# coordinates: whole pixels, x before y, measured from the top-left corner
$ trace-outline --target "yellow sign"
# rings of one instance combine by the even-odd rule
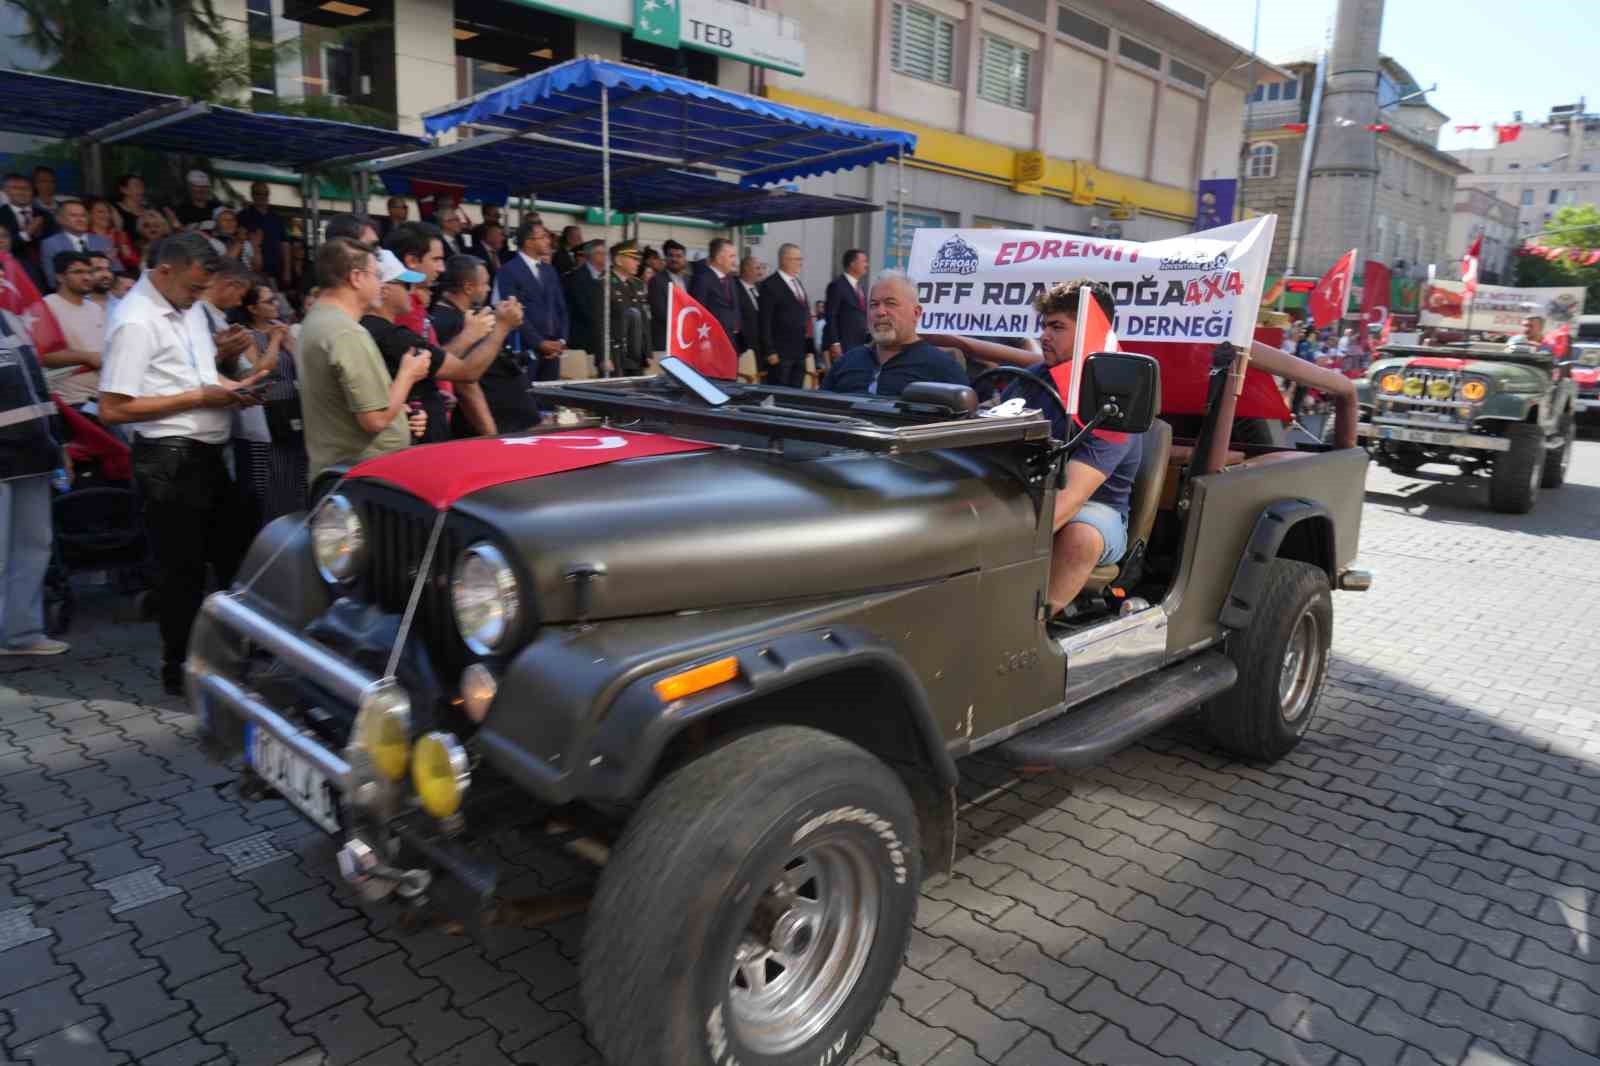
[[[1015,154],[1015,161],[1014,182],[1021,183],[1038,182],[1044,177],[1046,159],[1043,153],[1036,151],[1022,151]]]

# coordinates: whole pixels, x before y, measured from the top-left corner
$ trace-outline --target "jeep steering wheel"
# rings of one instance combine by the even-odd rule
[[[1002,365],[985,370],[971,380],[971,384],[975,387],[986,378],[997,375],[1010,375],[1039,388],[1053,400],[1070,428],[1072,420],[1067,414],[1066,406],[1054,384],[1048,378],[1042,378],[1018,367]]]

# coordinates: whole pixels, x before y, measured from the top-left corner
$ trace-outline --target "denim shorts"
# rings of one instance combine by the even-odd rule
[[[1103,566],[1119,562],[1127,550],[1127,517],[1109,505],[1091,500],[1085,502],[1068,524],[1079,523],[1091,526],[1101,534],[1104,545],[1102,553],[1097,565]]]

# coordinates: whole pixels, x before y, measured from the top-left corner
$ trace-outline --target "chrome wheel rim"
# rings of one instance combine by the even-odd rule
[[[879,873],[864,847],[842,835],[797,851],[785,864],[759,900],[736,949],[729,979],[730,1018],[741,1042],[753,1051],[767,1056],[787,1053],[811,1040],[826,1027],[846,1001],[865,967],[877,927],[881,902]]]
[[[1294,723],[1306,714],[1314,697],[1323,653],[1320,638],[1320,622],[1308,606],[1301,614],[1295,624],[1286,647],[1279,680],[1280,711],[1285,722]]]

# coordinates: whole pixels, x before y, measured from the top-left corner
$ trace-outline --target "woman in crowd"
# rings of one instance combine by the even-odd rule
[[[148,208],[145,202],[145,185],[141,177],[134,174],[126,174],[118,179],[116,186],[116,210],[119,224],[131,240],[137,242],[140,236],[140,226],[142,217]]]
[[[114,258],[120,272],[137,272],[139,268],[139,254],[132,239],[120,222],[111,203],[103,198],[92,198],[88,206],[90,231],[107,239],[112,245]]]
[[[247,268],[254,269],[259,265],[259,254],[249,235],[239,226],[235,209],[223,205],[213,211],[213,227],[209,237],[217,252],[225,257],[240,260]]]
[[[146,209],[140,216],[138,224],[138,237],[135,246],[141,261],[148,255],[151,247],[171,233],[172,229],[166,217],[162,212],[152,209]]]
[[[231,321],[245,327],[252,336],[251,357],[261,353],[255,369],[268,365],[272,370],[261,383],[268,389],[262,406],[240,414],[259,413],[259,425],[240,426],[240,461],[241,479],[248,487],[264,523],[306,508],[307,460],[299,419],[299,405],[296,377],[297,336],[283,319],[281,294],[260,278],[246,292],[239,307],[229,315]]]

